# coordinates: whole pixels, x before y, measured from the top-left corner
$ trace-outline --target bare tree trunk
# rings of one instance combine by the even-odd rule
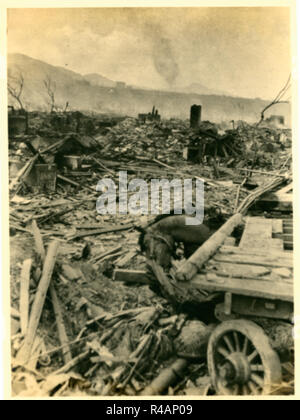
[[[290,89],[291,85],[290,86],[291,78],[291,73],[285,85],[284,86],[277,95],[273,101],[264,108],[261,112],[261,117],[259,121],[256,125],[257,128],[260,124],[261,124],[265,117],[265,113],[268,109],[277,104],[282,103],[288,103],[288,101],[283,101],[281,100],[287,91]]]

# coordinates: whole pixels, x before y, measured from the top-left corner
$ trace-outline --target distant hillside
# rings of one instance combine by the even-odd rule
[[[199,83],[193,83],[188,86],[179,88],[176,88],[176,92],[187,93],[197,94],[202,95],[213,95],[226,96],[230,96],[228,93],[214,89],[209,88]]]
[[[93,73],[91,74],[84,75],[84,78],[92,85],[106,87],[115,87],[117,83],[107,78],[96,73]]]
[[[113,112],[124,115],[135,116],[139,113],[148,113],[155,104],[163,118],[169,118],[173,117],[185,119],[189,118],[190,106],[196,104],[202,104],[202,119],[217,122],[227,120],[242,120],[253,122],[258,120],[261,111],[268,102],[258,99],[251,99],[207,94],[185,93],[149,90],[130,87],[124,87],[97,86],[94,80],[116,83],[99,75],[93,75],[83,76],[75,72],[40,61],[21,54],[8,55],[8,72],[16,76],[20,71],[24,78],[24,89],[22,95],[25,107],[30,110],[45,110],[50,109],[48,96],[43,82],[47,76],[55,83],[55,101],[63,109],[68,100],[71,109],[106,113]],[[271,108],[266,116],[273,114],[285,116],[286,123],[290,123],[290,104],[281,104]],[[9,104],[15,104],[14,100],[9,96]]]

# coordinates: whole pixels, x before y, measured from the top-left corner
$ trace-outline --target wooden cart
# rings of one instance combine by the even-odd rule
[[[271,345],[268,337],[264,330],[254,321],[260,318],[282,320],[291,324],[293,317],[293,253],[289,251],[292,238],[292,220],[270,219],[259,217],[247,217],[244,231],[238,247],[233,245],[234,238],[228,238],[224,244],[205,266],[203,270],[193,278],[189,285],[198,289],[214,292],[224,292],[224,302],[216,306],[215,315],[221,322],[211,335],[208,346],[208,368],[215,388],[218,394],[225,395],[246,395],[269,394],[276,385],[280,386],[282,379],[280,358]]]

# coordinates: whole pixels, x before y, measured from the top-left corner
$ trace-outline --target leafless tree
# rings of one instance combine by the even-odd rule
[[[56,83],[52,80],[50,75],[46,75],[46,77],[43,81],[45,87],[48,95],[50,99],[50,112],[52,113],[56,109],[55,100]]]
[[[65,107],[63,111],[65,113],[66,113],[68,108],[69,108],[69,102],[67,101],[65,105]]]
[[[8,74],[8,91],[11,96],[17,101],[19,105],[21,110],[24,110],[23,104],[21,98],[24,86],[24,79],[23,75],[21,71],[16,75],[13,75],[10,71]]]
[[[283,100],[284,95],[286,94],[291,87],[291,74],[290,74],[288,79],[284,86],[279,92],[273,101],[266,106],[261,112],[261,117],[259,122],[258,122],[256,126],[259,126],[264,119],[265,117],[265,113],[268,109],[277,104],[284,103],[288,103],[288,100]]]

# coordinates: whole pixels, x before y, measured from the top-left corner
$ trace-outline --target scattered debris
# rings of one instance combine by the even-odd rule
[[[95,395],[99,396],[174,395],[210,395],[223,392],[207,363],[207,349],[219,319],[225,320],[238,308],[247,317],[251,308],[247,300],[238,301],[225,289],[224,278],[233,283],[237,276],[263,282],[274,280],[291,285],[292,268],[288,256],[280,254],[277,262],[266,260],[259,271],[243,247],[239,247],[244,227],[243,217],[250,208],[251,215],[263,211],[265,220],[273,220],[272,245],[284,244],[285,249],[292,249],[292,222],[291,131],[266,120],[255,126],[236,121],[228,127],[201,120],[201,106],[191,109],[191,121],[163,120],[154,106],[150,114],[140,114],[137,119],[87,115],[66,111],[62,113],[27,113],[25,131],[24,120],[11,109],[9,154],[10,162],[10,198],[12,341],[12,388],[15,396],[64,396]],[[205,183],[205,216],[202,226],[185,226],[185,215],[171,214],[167,217],[97,214],[96,203],[99,193],[95,189],[100,178],[110,178],[118,184],[118,171],[127,171],[129,183],[136,176],[148,181],[152,179],[203,179]],[[266,308],[264,303],[257,304],[255,322],[272,338],[272,349],[285,357],[283,381],[279,388],[282,393],[293,393],[293,362],[290,355],[293,344],[289,339],[287,307],[284,303],[277,308],[283,321],[277,329],[277,321],[267,317],[274,309],[268,300]],[[207,276],[208,289],[191,288],[188,283],[196,276]],[[232,265],[242,254],[244,266],[232,269]],[[226,377],[230,377],[230,368],[226,364],[222,368]],[[281,223],[275,223],[274,214],[280,214]],[[223,259],[211,258],[218,251]],[[262,325],[261,319],[275,322]],[[252,257],[261,263],[262,255]],[[213,344],[220,339],[214,334]]]

